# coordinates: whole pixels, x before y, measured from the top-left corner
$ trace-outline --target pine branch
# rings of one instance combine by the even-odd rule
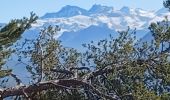
[[[26,30],[30,28],[32,23],[36,23],[34,22],[36,21],[38,17],[33,13],[32,12],[30,18],[27,18],[23,17],[25,18],[18,20],[20,19],[14,20],[13,20],[5,26],[4,27],[0,29],[0,47],[3,45],[9,45],[13,43],[21,37],[22,33]]]

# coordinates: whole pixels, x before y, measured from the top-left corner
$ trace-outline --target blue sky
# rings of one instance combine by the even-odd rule
[[[39,16],[41,16],[48,12],[56,12],[64,6],[67,5],[75,5],[83,8],[88,9],[94,4],[98,4],[112,6],[116,9],[119,9],[124,6],[128,6],[132,8],[139,8],[151,10],[157,10],[163,7],[163,0],[0,0],[0,23],[8,22],[11,19],[17,18],[21,18],[24,16],[29,16],[29,14],[32,10],[34,12]]]

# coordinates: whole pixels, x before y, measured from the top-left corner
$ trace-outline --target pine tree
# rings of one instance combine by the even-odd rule
[[[37,16],[33,13],[31,13],[31,17],[29,19],[25,17],[22,19],[18,19],[12,20],[7,24],[3,27],[1,27],[0,32],[0,76],[1,78],[7,76],[11,75],[12,71],[11,69],[7,70],[1,70],[3,65],[5,64],[5,61],[10,55],[13,51],[10,48],[9,50],[9,46],[16,42],[21,36],[23,32],[31,27],[31,24],[35,22],[37,18]]]

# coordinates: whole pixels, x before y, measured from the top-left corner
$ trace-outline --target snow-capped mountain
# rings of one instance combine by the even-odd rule
[[[48,13],[41,17],[44,18],[55,18],[66,17],[70,17],[78,15],[82,15],[80,14],[85,15],[89,14],[88,13],[85,9],[79,8],[81,7],[66,5],[68,6],[63,7],[59,12],[55,13]]]
[[[89,14],[101,14],[112,13],[114,9],[112,8],[114,7],[103,6],[95,4],[95,5],[92,6],[88,11]]]
[[[63,41],[63,44],[67,46],[79,48],[81,45],[79,44],[87,43],[91,41],[92,40],[96,40],[103,39],[100,36],[104,38],[108,36],[108,34],[115,34],[117,30],[118,31],[122,30],[126,30],[128,26],[132,29],[132,30],[136,28],[137,32],[137,39],[141,38],[147,34],[149,30],[148,31],[148,27],[152,21],[153,22],[162,21],[164,18],[164,16],[169,16],[170,14],[167,8],[161,8],[160,10],[156,11],[149,11],[138,8],[135,8],[123,7],[120,9],[115,9],[112,7],[104,6],[95,4],[88,10],[75,6],[73,6],[67,5],[57,12],[51,13],[47,13],[38,20],[37,19],[37,23],[32,25],[34,27],[31,29],[41,29],[50,25],[58,25],[61,29],[61,30],[55,37]],[[103,35],[98,35],[101,34]]]

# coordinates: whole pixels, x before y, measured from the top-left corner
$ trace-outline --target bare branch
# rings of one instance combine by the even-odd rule
[[[72,70],[85,70],[90,71],[90,68],[88,67],[75,67],[77,68],[72,67],[72,68],[69,69]]]
[[[23,88],[23,92],[25,96],[28,100],[31,100],[28,95]]]
[[[83,87],[87,87],[94,93],[103,98],[111,100],[117,100],[117,96],[115,96],[115,97],[104,94],[98,90],[93,86],[87,83],[88,82],[79,81],[81,80],[69,79],[62,79],[60,80],[54,80],[43,82],[38,83],[33,85],[26,86],[22,86],[10,88],[4,89],[0,91],[0,94],[2,98],[5,98],[10,96],[14,96],[23,95],[28,96],[29,92],[30,93],[46,90],[53,88],[60,89],[66,88],[69,89],[69,87],[79,86]],[[24,93],[23,91],[24,89]]]
[[[11,77],[13,77],[17,83],[17,85],[20,85],[21,81],[22,82],[15,74],[11,74]]]
[[[84,81],[86,81],[95,77],[99,75],[101,75],[105,73],[112,73],[114,70],[114,68],[110,66],[100,69],[97,70],[86,75],[85,74]],[[114,65],[117,67],[119,65]]]
[[[74,75],[74,73],[70,71],[66,70],[53,69],[50,70],[50,71],[58,73],[62,73],[68,75]]]

